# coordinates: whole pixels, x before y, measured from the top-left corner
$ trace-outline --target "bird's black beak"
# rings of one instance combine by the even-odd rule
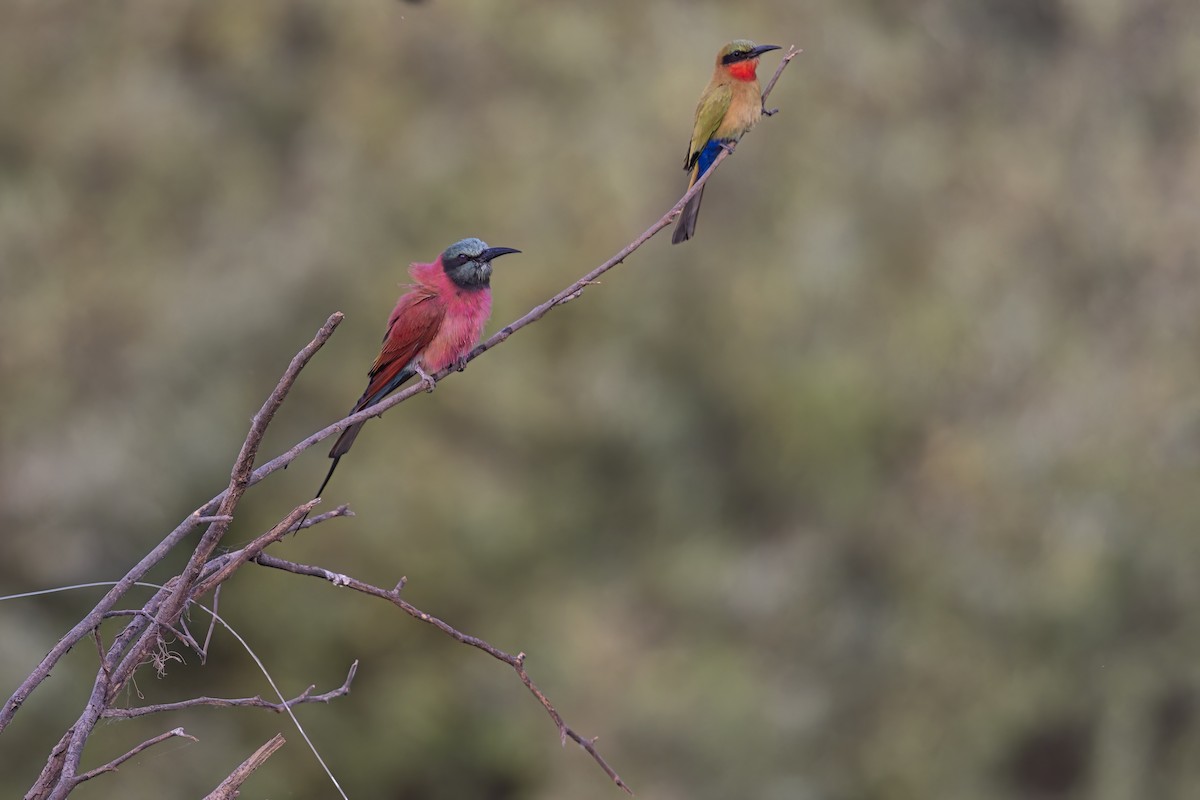
[[[781,46],[775,45],[759,45],[752,49],[752,57],[756,58],[767,52],[774,50],[782,49]]]
[[[475,260],[483,262],[489,262],[498,257],[503,255],[515,253],[520,253],[521,251],[513,248],[503,247],[492,247],[484,250]]]

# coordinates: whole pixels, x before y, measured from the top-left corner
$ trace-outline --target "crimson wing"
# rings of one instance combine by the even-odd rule
[[[391,315],[381,349],[369,373],[369,384],[350,412],[357,412],[380,401],[414,375],[412,364],[432,342],[441,326],[445,315],[444,307],[433,293],[417,288],[401,297]],[[330,452],[330,458],[338,459],[349,450],[364,423],[359,423],[346,429],[335,443]]]

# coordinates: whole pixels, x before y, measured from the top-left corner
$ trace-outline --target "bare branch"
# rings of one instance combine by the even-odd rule
[[[108,591],[88,614],[57,642],[38,665],[11,695],[0,710],[0,733],[4,730],[28,697],[48,676],[60,659],[77,643],[99,625],[105,613],[113,608],[118,601],[200,523],[201,515],[199,509],[185,519]]]
[[[789,62],[803,51],[792,44],[783,57],[776,71],[766,86],[762,93],[761,100],[764,113],[768,116],[772,116],[780,110],[778,109],[766,110],[766,101]]]
[[[210,793],[206,795],[205,800],[233,800],[239,796],[241,785],[276,751],[286,742],[282,734],[277,734],[261,746]]]
[[[212,603],[212,611],[208,628],[200,654],[202,665],[206,663],[211,641],[217,622],[221,590],[222,586],[218,585],[214,591]]]
[[[226,562],[222,567],[198,582],[190,593],[191,599],[197,599],[227,579],[239,568],[260,553],[269,545],[281,539],[288,534],[292,527],[314,507],[320,503],[320,499],[313,499],[295,508],[269,531],[261,535],[244,547],[226,557]]]
[[[208,515],[214,510],[223,493],[198,508],[186,518],[109,590],[88,614],[58,641],[33,671],[17,688],[0,709],[0,733],[4,730],[30,694],[44,681],[61,658],[88,633],[99,625],[104,613],[112,609],[118,601],[196,527],[209,521]],[[305,346],[289,366],[289,374],[295,366],[295,373],[325,344],[344,317],[339,311],[328,318],[312,342]],[[297,368],[297,359],[302,361]]]
[[[48,796],[50,800],[63,800],[73,788],[84,745],[104,710],[137,669],[159,645],[161,626],[173,624],[179,617],[195,584],[212,552],[224,535],[238,503],[250,483],[255,456],[267,427],[303,368],[332,334],[344,316],[340,312],[332,315],[311,342],[297,353],[272,392],[255,416],[233,467],[229,484],[217,513],[218,519],[211,523],[191,556],[185,570],[152,598],[154,620],[143,625],[138,617],[116,638],[100,667],[86,706],[75,724],[57,778]],[[101,616],[112,607],[103,601],[84,620]],[[189,517],[198,519],[211,512],[207,504]],[[28,692],[45,678],[43,674],[29,686]],[[115,599],[113,589],[105,597]],[[161,551],[164,555],[173,543]],[[0,725],[5,720],[0,713]],[[164,547],[165,541],[154,552]]]
[[[310,517],[298,526],[297,531],[306,529],[325,521],[338,517],[354,517],[355,515],[348,505],[343,504],[332,510],[319,515]]]
[[[507,664],[514,669],[522,682],[541,704],[555,724],[563,741],[569,738],[576,742],[589,754],[616,785],[629,794],[634,793],[594,747],[595,739],[587,739],[569,727],[551,702],[530,678],[524,667],[526,656],[523,652],[513,655],[497,648],[479,638],[462,632],[440,619],[417,608],[401,598],[399,593],[404,584],[404,579],[391,591],[316,566],[301,564],[263,554],[255,558],[255,563],[295,574],[320,578],[371,596],[386,600],[414,618],[435,627],[458,642],[474,647]]]
[[[244,698],[229,698],[199,697],[177,702],[152,705],[126,709],[118,708],[106,708],[101,717],[116,719],[129,719],[167,711],[175,711],[200,706],[229,707],[247,707],[260,708],[280,713],[287,709],[301,704],[326,703],[349,694],[351,684],[356,675],[359,662],[355,660],[352,665],[342,685],[334,690],[314,695],[315,685],[311,685],[299,695],[283,703],[269,701],[259,696]]]
[[[259,446],[269,424],[303,368],[329,337],[344,317],[339,312],[330,317],[316,337],[294,357],[275,388],[255,416],[233,467],[229,485],[222,500],[216,519],[205,532],[180,577],[180,583],[157,614],[160,621],[171,622],[180,614],[205,564],[227,530],[235,510],[250,482],[254,462]],[[151,647],[155,631],[153,625],[124,658],[114,674],[114,681],[123,683]]]
[[[102,666],[104,663],[104,649],[101,632],[98,626],[92,632],[94,641],[96,645],[98,656],[98,661]],[[106,674],[106,680],[110,677]]]
[[[101,766],[84,773],[73,779],[76,785],[105,773],[116,771],[121,764],[152,746],[172,738],[181,737],[197,742],[196,738],[186,733],[182,727],[178,727],[150,739],[138,745],[123,755]]]

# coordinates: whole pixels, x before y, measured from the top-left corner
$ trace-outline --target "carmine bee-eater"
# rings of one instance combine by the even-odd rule
[[[775,45],[757,45],[747,40],[735,40],[722,48],[717,56],[712,79],[702,94],[696,109],[694,127],[685,158],[684,169],[690,173],[689,188],[710,168],[724,144],[736,142],[757,123],[764,111],[756,71],[760,55],[781,48]],[[676,244],[687,240],[693,236],[703,191],[703,187],[689,201],[682,211],[672,237],[672,242]]]
[[[377,403],[415,375],[433,387],[431,374],[453,365],[459,365],[479,341],[491,310],[490,277],[492,273],[492,260],[502,255],[521,252],[509,247],[490,247],[478,238],[466,238],[450,246],[432,263],[412,263],[409,272],[414,282],[400,298],[390,316],[380,352],[371,368],[367,387],[349,413],[354,413]],[[335,442],[329,454],[333,462],[316,496],[321,495],[343,455],[350,449],[364,423],[360,422],[346,429]]]

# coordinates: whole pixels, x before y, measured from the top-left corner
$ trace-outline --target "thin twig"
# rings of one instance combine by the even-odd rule
[[[201,654],[201,665],[205,664],[211,641],[216,625],[217,614],[219,609],[219,601],[222,588],[222,585],[218,585],[214,591],[212,603],[212,613],[202,649]]]
[[[262,745],[211,792],[206,796],[204,800],[233,800],[239,796],[241,785],[276,751],[285,743],[284,737],[278,733]]]
[[[477,637],[462,632],[440,619],[417,608],[399,596],[403,581],[390,591],[342,574],[334,573],[321,567],[296,563],[262,553],[255,559],[255,563],[295,574],[320,578],[371,596],[386,600],[414,618],[435,627],[458,642],[474,647],[507,664],[514,669],[522,682],[544,708],[558,729],[562,742],[570,738],[585,750],[618,787],[632,796],[632,791],[595,748],[595,740],[583,737],[565,723],[561,715],[547,697],[536,685],[525,670],[526,653],[510,654]]]
[[[348,505],[343,504],[332,510],[316,516],[312,516],[305,520],[297,529],[297,531],[307,529],[322,522],[338,517],[354,517],[355,515]]]
[[[95,644],[97,648],[98,658],[99,663],[104,664],[104,649],[101,632],[99,626],[92,631]],[[106,680],[112,676],[106,675]]]
[[[268,546],[286,536],[294,525],[321,501],[314,498],[295,508],[269,531],[261,535],[242,548],[227,556],[225,564],[219,569],[196,583],[190,594],[192,599],[198,599],[227,579],[239,568],[260,553]]]
[[[259,696],[240,698],[197,697],[182,701],[131,708],[107,708],[102,715],[104,718],[119,719],[130,719],[156,713],[179,710],[200,706],[227,707],[247,707],[260,708],[283,714],[285,709],[301,704],[326,703],[349,694],[351,684],[356,675],[359,662],[355,660],[352,665],[342,685],[336,689],[320,694],[312,694],[316,687],[311,685],[299,695],[282,703],[269,701]]]
[[[291,708],[287,706],[286,699],[260,657],[254,651],[250,645],[227,620],[223,619],[212,610],[204,608],[203,604],[195,604],[211,614],[239,644],[256,665],[282,705],[283,711],[289,718],[315,759],[337,791],[342,800],[349,800],[348,796],[295,715]]]
[[[186,733],[182,727],[178,727],[143,742],[121,756],[101,766],[88,771],[72,779],[76,785],[105,773],[116,771],[121,764],[152,746],[172,738],[180,737],[188,739],[194,742],[199,742],[196,738]]]
[[[792,44],[782,58],[780,63],[772,77],[764,89],[761,96],[761,101],[764,111],[768,116],[772,116],[778,113],[779,109],[766,110],[765,102],[767,98],[773,90],[782,73],[790,61],[804,51]]]

